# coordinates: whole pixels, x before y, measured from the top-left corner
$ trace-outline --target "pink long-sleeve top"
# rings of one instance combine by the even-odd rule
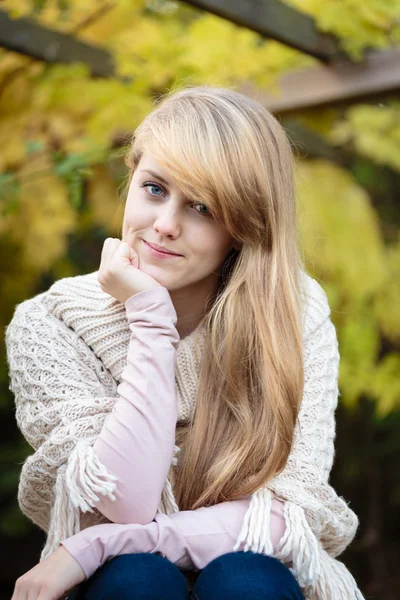
[[[233,550],[250,502],[250,496],[244,498],[190,511],[182,511],[168,515],[156,512],[170,467],[174,449],[177,414],[175,382],[176,348],[180,338],[176,329],[177,315],[168,291],[164,286],[138,293],[127,300],[125,304],[131,336],[128,349],[127,363],[118,386],[118,399],[94,445],[95,452],[108,471],[117,477],[115,500],[102,496],[96,506],[112,523],[92,526],[65,540],[60,542],[78,562],[88,578],[106,561],[120,554],[133,553],[159,553],[183,569],[201,570],[216,557]],[[282,500],[273,498],[270,524],[272,541],[274,548],[285,532]]]

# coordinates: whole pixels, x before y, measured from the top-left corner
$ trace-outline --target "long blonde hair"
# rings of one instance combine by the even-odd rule
[[[180,510],[189,510],[243,497],[254,492],[284,468],[291,450],[304,382],[301,323],[300,270],[305,270],[298,247],[291,147],[283,129],[275,118],[257,102],[233,90],[199,85],[167,94],[137,128],[125,159],[132,175],[144,151],[149,152],[169,173],[176,183],[191,200],[207,204],[214,218],[225,225],[237,244],[227,257],[222,270],[217,294],[202,321],[206,326],[205,346],[201,362],[196,406],[193,419],[189,424],[177,423],[176,441],[181,448],[180,461],[174,473],[174,493]]]

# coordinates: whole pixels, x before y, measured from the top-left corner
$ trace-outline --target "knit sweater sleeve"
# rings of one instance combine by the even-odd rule
[[[90,416],[98,398],[111,397],[115,395],[114,386],[105,386],[100,365],[91,351],[76,333],[61,323],[47,308],[42,299],[41,294],[18,305],[11,321],[6,329],[6,346],[11,390],[15,399],[17,425],[28,442],[34,450],[38,450],[58,429],[84,416]],[[106,408],[112,406],[113,401]]]
[[[336,432],[335,411],[338,403],[339,391],[338,385],[340,356],[336,329],[331,319],[331,312],[326,293],[314,279],[308,282],[309,290],[307,311],[305,315],[303,336],[304,340],[304,388],[293,448],[284,470],[268,486],[278,495],[304,508],[308,523],[324,548],[334,556],[339,555],[354,537],[359,520],[343,498],[339,496],[329,481],[335,453],[334,446]]]
[[[60,467],[67,465],[74,447],[83,439],[93,444],[116,401],[117,384],[84,341],[71,329],[63,324],[54,314],[50,313],[44,301],[44,295],[39,295],[18,305],[6,330],[6,345],[11,389],[15,399],[17,424],[23,435],[35,451],[26,460],[22,468],[19,484],[18,499],[22,512],[45,531],[49,531],[51,509],[54,502],[56,480]],[[100,516],[97,510],[97,521]]]
[[[43,529],[48,530],[51,506],[54,500],[55,486],[60,467],[72,468],[71,459],[79,443],[95,444],[95,455],[98,459],[99,472],[107,472],[107,479],[117,477],[116,492],[96,496],[96,480],[91,481],[90,499],[79,501],[83,513],[94,507],[110,521],[146,523],[154,518],[173,455],[177,412],[174,373],[176,358],[175,345],[179,338],[175,328],[176,314],[167,290],[160,287],[137,294],[127,301],[128,319],[132,332],[128,351],[129,359],[119,386],[105,371],[100,362],[80,336],[48,311],[41,295],[19,304],[6,332],[7,353],[9,365],[10,387],[15,396],[17,422],[24,436],[36,451],[23,465],[18,495],[22,511]],[[79,470],[86,467],[87,458],[82,454]]]

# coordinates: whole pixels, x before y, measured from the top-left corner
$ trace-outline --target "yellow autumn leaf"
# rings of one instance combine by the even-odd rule
[[[39,269],[45,271],[49,269],[54,261],[66,251],[67,245],[67,236],[74,228],[76,217],[75,213],[68,201],[68,192],[64,183],[54,174],[49,170],[38,177],[33,176],[41,169],[49,169],[49,165],[45,158],[26,165],[22,174],[23,178],[19,202],[19,210],[12,220],[11,227],[11,238],[14,242],[18,242],[23,250],[22,259],[26,264],[32,264],[35,270]]]
[[[373,378],[371,378],[371,387],[369,391],[376,399],[377,413],[379,417],[384,417],[391,412],[400,410],[400,353],[391,352],[385,356],[376,367]]]
[[[338,166],[323,160],[298,160],[296,168],[299,228],[304,251],[318,271],[328,278],[337,282],[350,297],[355,295],[362,297],[370,295],[380,289],[387,276],[386,255],[377,213],[366,192],[352,177],[348,172]]]
[[[87,183],[87,199],[90,207],[91,215],[91,220],[95,223],[104,227],[110,232],[110,235],[118,237],[120,233],[124,207],[122,199],[118,198],[116,183],[106,165],[99,165],[93,169],[92,174]]]

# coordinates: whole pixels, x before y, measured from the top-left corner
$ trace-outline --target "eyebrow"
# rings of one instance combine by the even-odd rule
[[[158,179],[168,186],[170,184],[164,178],[155,172],[151,170],[147,169],[145,170],[141,169],[141,172],[146,172],[150,174],[154,177]]]

